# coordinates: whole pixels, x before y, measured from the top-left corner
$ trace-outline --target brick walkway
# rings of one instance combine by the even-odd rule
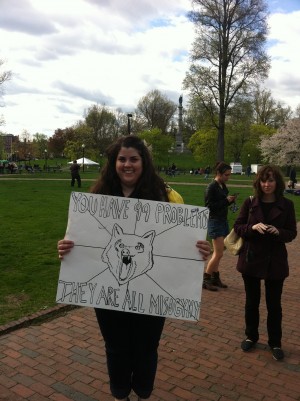
[[[221,273],[229,288],[215,293],[203,290],[201,317],[198,324],[176,320],[167,320],[159,352],[160,357],[155,389],[151,401],[207,401],[211,400],[230,401],[285,401],[300,400],[300,341],[299,337],[300,249],[300,236],[288,246],[290,258],[291,273],[285,284],[283,299],[283,346],[287,357],[281,362],[274,361],[266,345],[266,317],[264,299],[261,308],[261,337],[257,349],[247,355],[240,350],[240,343],[244,336],[243,329],[243,315],[244,295],[241,278],[235,269],[236,258],[226,254],[222,262]],[[29,400],[34,401],[111,401],[105,361],[104,345],[97,329],[93,310],[88,308],[78,308],[64,313],[51,320],[17,329],[0,336],[0,400],[11,401]],[[136,401],[134,395],[131,400]]]

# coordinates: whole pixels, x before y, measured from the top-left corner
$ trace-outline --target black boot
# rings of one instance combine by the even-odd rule
[[[219,272],[213,272],[212,275],[211,281],[213,286],[215,286],[221,288],[228,288],[228,286],[221,281]]]
[[[205,289],[212,291],[217,291],[218,289],[212,282],[212,276],[210,274],[206,273],[204,273],[202,288]]]

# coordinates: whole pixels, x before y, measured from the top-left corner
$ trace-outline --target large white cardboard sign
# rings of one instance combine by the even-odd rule
[[[71,304],[189,320],[197,321],[199,319],[204,263],[201,255],[195,245],[197,240],[206,239],[206,233],[209,209],[196,206],[84,193],[71,192],[68,222],[66,237],[76,244],[69,254],[62,260],[57,292],[57,303]]]

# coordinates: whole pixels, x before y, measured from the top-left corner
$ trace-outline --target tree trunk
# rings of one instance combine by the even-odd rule
[[[219,125],[218,130],[217,149],[217,160],[220,161],[224,161],[224,148],[225,140],[224,142],[225,123],[225,112],[222,111],[220,107],[219,116]]]

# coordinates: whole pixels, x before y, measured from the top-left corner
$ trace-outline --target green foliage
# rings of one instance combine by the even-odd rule
[[[34,154],[38,157],[41,158],[45,157],[45,150],[47,150],[48,152],[47,141],[48,137],[45,134],[37,133],[33,135],[33,139],[32,144],[34,150]]]
[[[232,161],[236,161],[241,162],[243,150],[245,146],[249,140],[250,132],[250,128],[253,114],[252,107],[251,103],[249,99],[241,96],[236,96],[233,106],[228,110],[228,117],[225,126],[225,132],[226,136],[225,141],[225,160]]]
[[[82,151],[82,144],[76,141],[67,141],[64,149],[64,153],[66,157],[70,160],[74,160],[81,157]]]
[[[160,129],[156,128],[154,128],[151,130],[144,131],[138,135],[141,139],[145,140],[147,144],[151,146],[151,150],[154,158],[155,158],[158,163],[164,158],[164,155],[168,153],[168,152],[174,144],[174,140],[169,136],[167,135],[163,135]]]
[[[87,153],[91,149],[97,149],[99,153],[103,153],[110,143],[117,137],[118,133],[118,128],[117,119],[115,113],[109,110],[109,108],[104,105],[92,105],[88,110],[85,117],[85,125],[89,128],[89,132],[90,136],[89,145],[87,148]]]
[[[211,166],[215,164],[216,160],[216,152],[215,152],[217,144],[217,133],[215,129],[211,128],[210,130],[199,130],[194,134],[191,137],[189,142],[188,147],[192,152],[195,159],[201,167],[210,165]]]
[[[276,131],[276,129],[272,127],[266,125],[258,124],[252,124],[250,128],[250,140],[253,145],[256,145],[261,138],[264,137],[269,137],[273,135]]]

